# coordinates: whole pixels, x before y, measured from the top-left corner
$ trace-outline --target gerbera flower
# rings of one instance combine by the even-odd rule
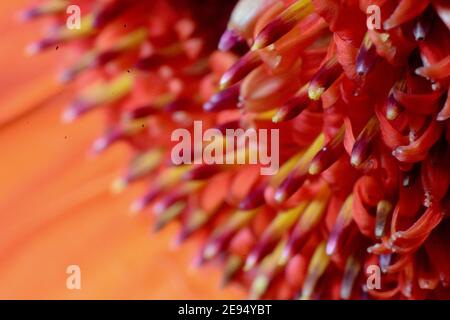
[[[240,0],[230,13],[234,1],[112,1],[80,2],[84,18],[81,30],[67,31],[64,27],[64,8],[59,1],[46,2],[26,12],[25,18],[51,14],[56,24],[48,36],[30,47],[33,53],[55,45],[73,46],[76,60],[63,74],[63,81],[75,80],[84,88],[64,114],[64,120],[72,120],[91,110],[101,107],[106,110],[108,129],[94,144],[93,150],[99,153],[117,141],[127,141],[135,155],[126,172],[113,186],[117,191],[138,180],[149,179],[148,191],[131,206],[134,211],[144,211],[155,215],[157,230],[178,219],[181,226],[178,242],[198,232],[206,237],[197,259],[199,264],[218,258],[225,262],[224,282],[237,281],[247,287],[251,298],[357,299],[368,298],[448,298],[450,270],[449,241],[449,103],[448,99],[450,68],[449,5],[444,1],[412,1]],[[202,120],[207,128],[280,128],[281,169],[272,177],[260,176],[258,168],[240,165],[190,165],[174,166],[170,164],[170,133],[177,128],[192,129],[194,120]],[[381,29],[368,30],[366,11],[369,5],[378,5],[381,13]],[[366,272],[377,265],[382,272],[379,286],[371,287]]]

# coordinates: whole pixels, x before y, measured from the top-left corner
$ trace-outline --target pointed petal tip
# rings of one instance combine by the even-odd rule
[[[61,119],[63,123],[72,123],[77,117],[77,112],[73,109],[75,108],[70,107],[64,111],[62,115]]]
[[[246,260],[244,265],[243,270],[246,272],[252,269],[257,263],[257,256],[253,254],[250,254]]]
[[[221,51],[229,51],[235,47],[239,42],[243,41],[243,39],[236,31],[231,29],[227,29],[222,35],[219,42],[218,49]]]
[[[213,258],[217,255],[219,251],[219,247],[214,243],[209,243],[211,244],[207,244],[207,245],[204,249],[201,255],[202,260],[207,261],[207,260],[211,260]]]
[[[436,118],[437,121],[445,121],[450,118],[450,113],[446,112],[447,113],[442,112],[438,114]]]
[[[328,256],[332,256],[334,254],[336,247],[337,243],[337,239],[334,237],[328,240],[326,247],[326,253]]]
[[[231,82],[231,75],[226,72],[225,72],[221,78],[219,82],[219,88],[221,91],[226,89],[230,86]]]
[[[110,189],[113,194],[119,194],[123,192],[126,188],[128,184],[128,182],[123,178],[119,178],[114,181],[113,182]]]
[[[282,112],[281,110],[277,112],[272,118],[272,122],[276,124],[282,122],[284,117],[284,112]]]
[[[386,113],[386,117],[388,120],[393,121],[398,117],[399,113],[398,114],[397,110],[393,109],[388,109]]]
[[[95,155],[97,155],[104,151],[107,147],[108,146],[108,142],[106,138],[104,137],[99,137],[101,138],[96,139],[93,144],[91,148],[92,153]]]
[[[252,300],[259,300],[266,291],[269,285],[270,280],[266,275],[262,274],[256,277],[252,284],[249,295],[249,299]]]
[[[22,23],[27,22],[33,19],[36,15],[36,13],[34,9],[28,9],[17,13],[15,16],[15,18],[18,22]]]
[[[311,162],[310,167],[309,165],[308,173],[311,175],[316,175],[320,173],[320,166],[315,162]]]
[[[74,73],[70,70],[63,70],[58,76],[58,81],[62,84],[66,84],[73,80],[74,78]]]
[[[264,42],[261,38],[257,38],[254,42],[252,46],[251,47],[251,51],[256,51],[265,47],[265,40]]]
[[[308,89],[308,96],[311,100],[316,101],[318,101],[321,97],[324,91],[324,89],[325,88],[321,87],[310,86]]]
[[[275,192],[274,197],[275,202],[279,204],[283,203],[285,201],[287,196],[285,192],[284,191],[279,189]]]
[[[41,46],[39,42],[35,42],[30,44],[25,48],[25,54],[28,56],[33,56],[41,52],[42,51]]]
[[[351,157],[350,162],[352,166],[356,168],[360,166],[362,162],[362,161],[359,155],[355,154],[352,154]]]
[[[137,200],[133,202],[130,207],[129,210],[131,213],[136,214],[141,213],[145,207],[145,206],[142,200]]]

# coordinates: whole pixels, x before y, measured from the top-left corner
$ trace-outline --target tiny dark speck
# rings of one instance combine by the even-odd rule
[[[65,136],[64,139],[67,139],[67,136]]]
[[[126,26],[128,25],[124,24],[124,28],[126,28]]]
[[[128,73],[130,73],[130,70],[127,70]]]
[[[60,49],[59,48],[59,46],[56,46],[56,50]]]

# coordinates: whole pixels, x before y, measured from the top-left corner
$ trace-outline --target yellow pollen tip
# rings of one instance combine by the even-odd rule
[[[316,101],[319,100],[324,91],[324,89],[325,88],[321,87],[310,86],[308,89],[308,97],[312,100]]]
[[[316,175],[318,174],[320,170],[318,169],[320,169],[318,165],[316,164],[318,163],[311,163],[310,168],[309,166],[308,173],[311,175]]]
[[[361,160],[359,156],[354,155],[352,156],[351,157],[351,161],[350,161],[352,166],[354,167],[358,167],[361,163]]]
[[[230,86],[230,82],[228,78],[226,78],[222,77],[219,84],[219,90],[221,91],[226,89]]]
[[[254,256],[250,256],[246,261],[243,269],[244,271],[248,271],[252,269],[255,265],[256,264],[256,260]]]
[[[263,48],[264,46],[264,42],[260,39],[256,39],[251,48],[251,51],[255,51]]]
[[[387,119],[391,121],[396,119],[398,115],[398,113],[394,110],[389,109],[386,114]]]
[[[124,179],[120,178],[119,178],[112,183],[111,188],[112,193],[116,194],[120,193],[124,191],[127,185],[127,183]]]
[[[383,42],[387,42],[389,40],[390,36],[388,33],[384,33],[380,34],[380,37]]]

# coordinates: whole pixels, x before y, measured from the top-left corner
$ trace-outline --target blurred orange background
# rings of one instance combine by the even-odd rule
[[[0,299],[218,299],[243,298],[243,291],[238,287],[220,288],[220,272],[218,266],[207,266],[198,271],[191,266],[199,240],[194,239],[178,248],[171,248],[171,241],[177,228],[175,224],[157,235],[150,233],[150,224],[147,218],[131,216],[128,212],[129,204],[144,190],[138,184],[119,196],[110,193],[111,182],[119,175],[128,155],[126,147],[118,144],[96,159],[88,157],[88,150],[94,138],[103,132],[101,114],[95,112],[70,125],[61,124],[60,115],[70,96],[69,90],[61,88],[56,81],[55,63],[64,53],[64,48],[35,57],[26,57],[24,47],[41,35],[41,25],[34,23],[22,25],[14,17],[27,4],[27,0],[0,1],[0,143],[1,149],[0,182]],[[66,268],[70,265],[79,265],[81,269],[81,290],[66,289]]]

